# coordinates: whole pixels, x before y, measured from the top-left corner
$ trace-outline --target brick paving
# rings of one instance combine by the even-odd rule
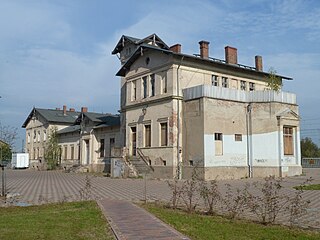
[[[118,239],[125,240],[135,239],[146,240],[154,239],[169,240],[185,240],[190,239],[178,232],[149,213],[143,209],[127,201],[121,200],[104,199],[97,201],[105,213],[105,215],[109,222],[114,232]]]
[[[17,193],[21,195],[19,201],[31,204],[39,204],[49,202],[56,202],[65,200],[74,201],[80,199],[80,191],[84,188],[86,181],[86,174],[66,173],[59,171],[45,171],[23,170],[6,170],[7,187],[7,191],[12,194]],[[147,189],[146,196],[148,200],[170,201],[171,193],[165,181],[161,180],[127,179],[113,179],[105,177],[96,177],[89,175],[90,183],[92,187],[90,190],[93,198],[98,200],[102,203],[106,201],[102,199],[109,199],[110,203],[114,200],[121,200],[127,203],[140,201],[145,198],[145,188]],[[305,191],[303,194],[303,200],[310,200],[311,202],[306,215],[299,219],[299,225],[303,227],[318,229],[320,230],[320,191]],[[306,175],[304,176],[285,178],[283,182],[283,193],[291,195],[296,191],[292,187],[300,184],[312,175],[314,184],[320,184],[320,169],[305,169]],[[243,180],[229,180],[219,181],[219,188],[223,195],[226,190],[225,184],[229,183],[235,188],[242,188],[247,183],[251,183],[255,181],[262,181],[255,179],[245,179]],[[278,219],[278,223],[287,223],[286,211]],[[252,214],[247,213],[247,218],[253,218]],[[136,227],[137,223],[132,225]]]

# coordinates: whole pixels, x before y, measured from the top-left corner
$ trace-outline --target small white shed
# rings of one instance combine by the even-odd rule
[[[27,153],[16,153],[12,154],[12,160],[11,164],[13,169],[18,168],[28,168],[29,166],[29,154]]]

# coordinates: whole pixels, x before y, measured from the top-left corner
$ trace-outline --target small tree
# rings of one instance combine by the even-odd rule
[[[277,76],[277,73],[275,69],[274,68],[270,68],[269,70],[269,74],[267,78],[267,86],[272,90],[278,92],[280,91],[282,86],[282,82],[281,78]]]
[[[57,128],[55,127],[51,129],[50,132],[47,144],[46,143],[45,160],[46,160],[48,165],[48,169],[52,170],[57,168],[56,167],[58,166],[60,158],[61,158],[61,149],[59,145],[58,144],[58,139]]]
[[[318,146],[313,142],[311,138],[305,137],[307,138],[302,139],[301,142],[301,153],[302,157],[320,157],[320,150]]]
[[[0,121],[0,161],[5,160],[10,160],[12,155],[12,151],[11,150],[14,146],[15,141],[17,137],[17,128],[12,127],[8,125],[2,125]]]

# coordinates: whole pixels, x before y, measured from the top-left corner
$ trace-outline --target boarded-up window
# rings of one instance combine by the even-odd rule
[[[284,149],[284,155],[292,155],[294,154],[293,139],[293,128],[291,127],[284,127],[283,130]]]
[[[104,139],[100,139],[100,158],[103,158],[105,154],[105,143]]]
[[[242,134],[235,134],[235,141],[242,141]]]
[[[74,145],[72,145],[71,148],[71,160],[75,159],[74,158]]]
[[[151,147],[151,125],[145,125],[145,147]]]
[[[215,155],[218,156],[224,155],[223,154],[223,140],[222,133],[215,133]]]
[[[167,146],[168,141],[167,140],[167,124],[166,122],[164,123],[160,123],[161,129],[161,146]]]

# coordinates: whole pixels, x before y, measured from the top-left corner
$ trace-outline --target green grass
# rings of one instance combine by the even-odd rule
[[[320,190],[320,184],[312,184],[308,185],[305,185],[301,187],[302,186],[298,186],[294,187],[295,189],[300,190],[300,189],[305,190]]]
[[[188,214],[184,212],[151,205],[147,205],[146,209],[150,212],[192,239],[215,240],[215,239],[246,240],[252,239],[253,240],[274,240],[279,240],[277,239],[286,240],[297,239],[301,240],[308,239],[320,239],[320,233],[318,232],[305,231],[298,229],[291,229],[287,227],[276,225],[264,225],[242,220],[231,220],[217,216],[209,216],[197,214]]]
[[[20,239],[24,240],[43,239],[49,240],[54,239],[64,240],[73,239],[114,239],[110,229],[97,204],[93,201],[89,201],[87,202],[80,202],[40,205],[42,206],[18,207],[0,208],[0,239],[5,240]]]

